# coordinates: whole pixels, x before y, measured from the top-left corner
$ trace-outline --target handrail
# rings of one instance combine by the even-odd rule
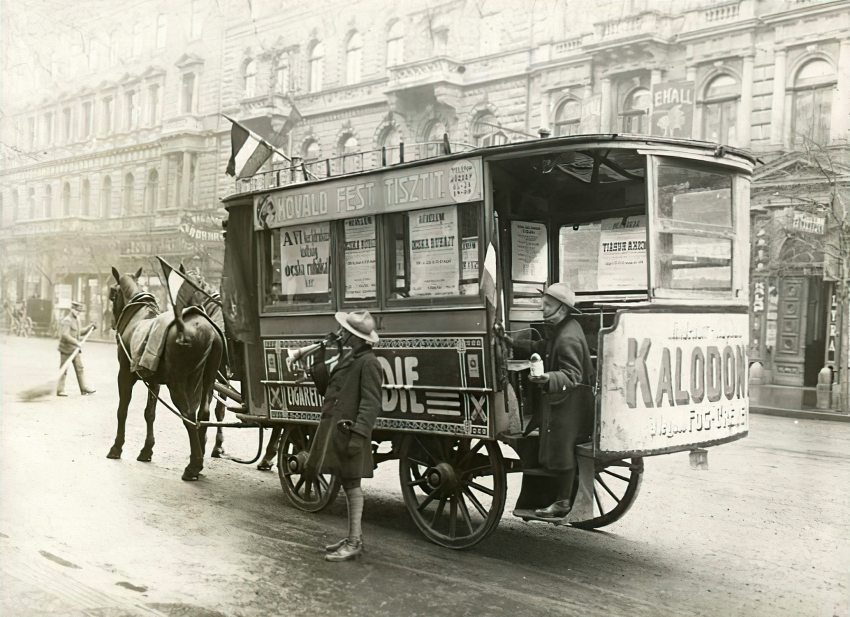
[[[235,192],[239,194],[273,189],[310,181],[332,177],[338,177],[369,170],[379,169],[401,163],[424,160],[455,152],[465,152],[475,149],[472,145],[460,142],[449,142],[442,140],[406,144],[402,142],[397,146],[384,146],[377,149],[345,154],[307,162],[302,161],[297,157],[293,157],[291,166],[259,172],[250,177],[236,180]],[[448,152],[445,147],[447,143],[449,147]]]

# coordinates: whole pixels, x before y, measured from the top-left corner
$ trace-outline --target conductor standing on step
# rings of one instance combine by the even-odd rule
[[[591,386],[595,381],[595,373],[587,341],[580,324],[573,317],[581,312],[575,306],[575,294],[567,283],[555,283],[544,290],[541,302],[546,339],[538,341],[513,342],[514,349],[520,356],[538,352],[543,358],[545,372],[537,376],[529,376],[529,380],[539,388],[539,462],[542,467],[555,473],[557,483],[556,500],[547,507],[536,509],[535,515],[542,518],[562,519],[568,515],[571,509],[577,466],[575,450],[576,444],[587,440],[592,430],[593,416],[593,398]]]

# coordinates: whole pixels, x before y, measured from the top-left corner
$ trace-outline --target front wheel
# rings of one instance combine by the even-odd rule
[[[282,488],[287,499],[293,506],[303,511],[314,513],[323,510],[333,502],[341,486],[337,476],[330,474],[320,474],[315,480],[309,481],[304,477],[304,468],[316,430],[313,426],[289,425],[283,430],[278,448],[277,468]]]
[[[506,470],[498,442],[476,439],[414,435],[408,435],[402,441],[399,456],[399,466],[402,495],[411,517],[418,528],[431,541],[446,548],[465,549],[475,545],[495,530],[502,515],[506,498]]]
[[[602,462],[595,461],[593,492],[593,509],[594,517],[583,521],[572,521],[573,526],[584,529],[596,529],[610,524],[620,519],[630,508],[638,495],[644,469],[643,459],[639,457],[635,458]]]

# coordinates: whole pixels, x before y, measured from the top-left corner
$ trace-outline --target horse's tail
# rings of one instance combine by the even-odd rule
[[[182,317],[183,307],[181,306],[176,306],[174,312],[174,320],[177,333],[176,343],[180,345],[187,345],[189,344],[185,337],[185,324]]]

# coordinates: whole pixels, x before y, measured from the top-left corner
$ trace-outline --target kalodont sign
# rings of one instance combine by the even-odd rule
[[[694,112],[694,81],[678,81],[676,82],[664,82],[653,85],[652,93],[651,134],[664,137],[691,138]]]

